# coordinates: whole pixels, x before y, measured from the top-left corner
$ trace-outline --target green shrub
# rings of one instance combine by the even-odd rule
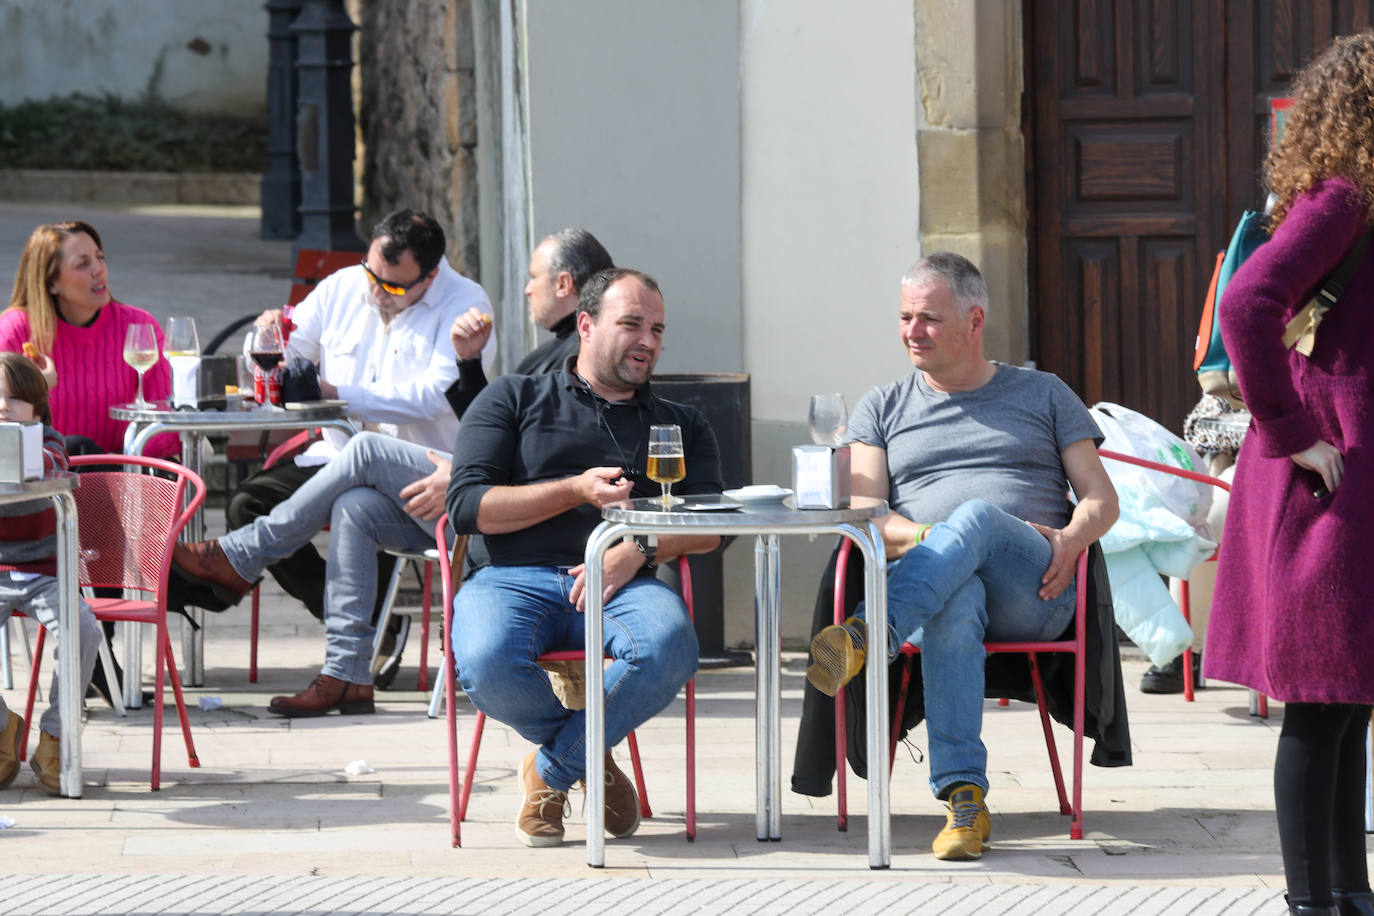
[[[267,119],[181,112],[157,101],[126,101],[107,95],[101,98],[77,94],[40,102],[29,101],[13,106],[0,105],[0,168],[62,169],[173,172],[264,172],[267,166]]]

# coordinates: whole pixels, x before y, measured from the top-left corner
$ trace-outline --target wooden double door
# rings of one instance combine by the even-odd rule
[[[1213,263],[1243,209],[1261,202],[1260,170],[1267,143],[1269,99],[1285,95],[1291,76],[1336,35],[1361,31],[1374,23],[1373,0],[1025,0],[1026,111],[1032,354],[1040,368],[1059,374],[1090,404],[1103,400],[1122,403],[1177,430],[1200,394],[1192,369],[1193,341]]]

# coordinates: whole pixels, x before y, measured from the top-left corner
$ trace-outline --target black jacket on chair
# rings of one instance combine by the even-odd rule
[[[1109,582],[1102,550],[1095,542],[1089,550],[1085,685],[1085,737],[1095,742],[1089,761],[1098,767],[1128,766],[1132,763],[1127,713]],[[802,795],[825,796],[831,794],[835,770],[834,701],[806,683],[791,789]],[[1034,701],[1028,661],[1023,653],[999,653],[987,657],[985,696]],[[1040,655],[1040,667],[1050,714],[1058,721],[1073,728],[1073,657],[1065,652]],[[845,689],[847,758],[852,769],[861,778],[866,778],[866,679],[857,676]],[[925,717],[920,660],[917,654],[904,711],[896,708],[900,682],[900,657],[889,669],[890,711],[902,718],[902,737]],[[813,619],[812,634],[833,622],[833,586],[838,544],[820,581]],[[845,617],[849,615],[863,597],[863,556],[855,549],[850,555],[846,577]]]

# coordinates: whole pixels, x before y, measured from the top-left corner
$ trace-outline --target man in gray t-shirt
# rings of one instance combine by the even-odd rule
[[[1110,528],[1117,515],[1116,494],[1096,452],[1102,434],[1079,399],[1054,375],[997,364],[983,357],[982,342],[988,305],[986,285],[974,264],[943,251],[920,260],[902,279],[899,336],[917,372],[865,395],[850,422],[853,494],[887,498],[893,511],[877,520],[888,554],[888,606],[893,639],[889,655],[904,641],[921,646],[932,792],[948,805],[947,823],[932,845],[938,859],[979,859],[988,837],[986,750],[980,738],[983,698],[984,640],[1047,640],[1057,638],[1071,621],[1075,602],[1074,571],[1077,556]],[[861,670],[865,654],[863,624],[853,619],[821,631],[812,642],[811,684],[829,696]],[[1071,486],[1078,503],[1068,503]]]

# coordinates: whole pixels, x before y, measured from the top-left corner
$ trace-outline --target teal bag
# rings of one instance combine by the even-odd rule
[[[1204,393],[1223,398],[1236,407],[1244,408],[1235,372],[1222,340],[1217,306],[1231,278],[1260,245],[1270,238],[1265,225],[1267,216],[1259,211],[1247,210],[1242,215],[1225,252],[1218,255],[1205,303],[1195,343],[1194,368]]]

